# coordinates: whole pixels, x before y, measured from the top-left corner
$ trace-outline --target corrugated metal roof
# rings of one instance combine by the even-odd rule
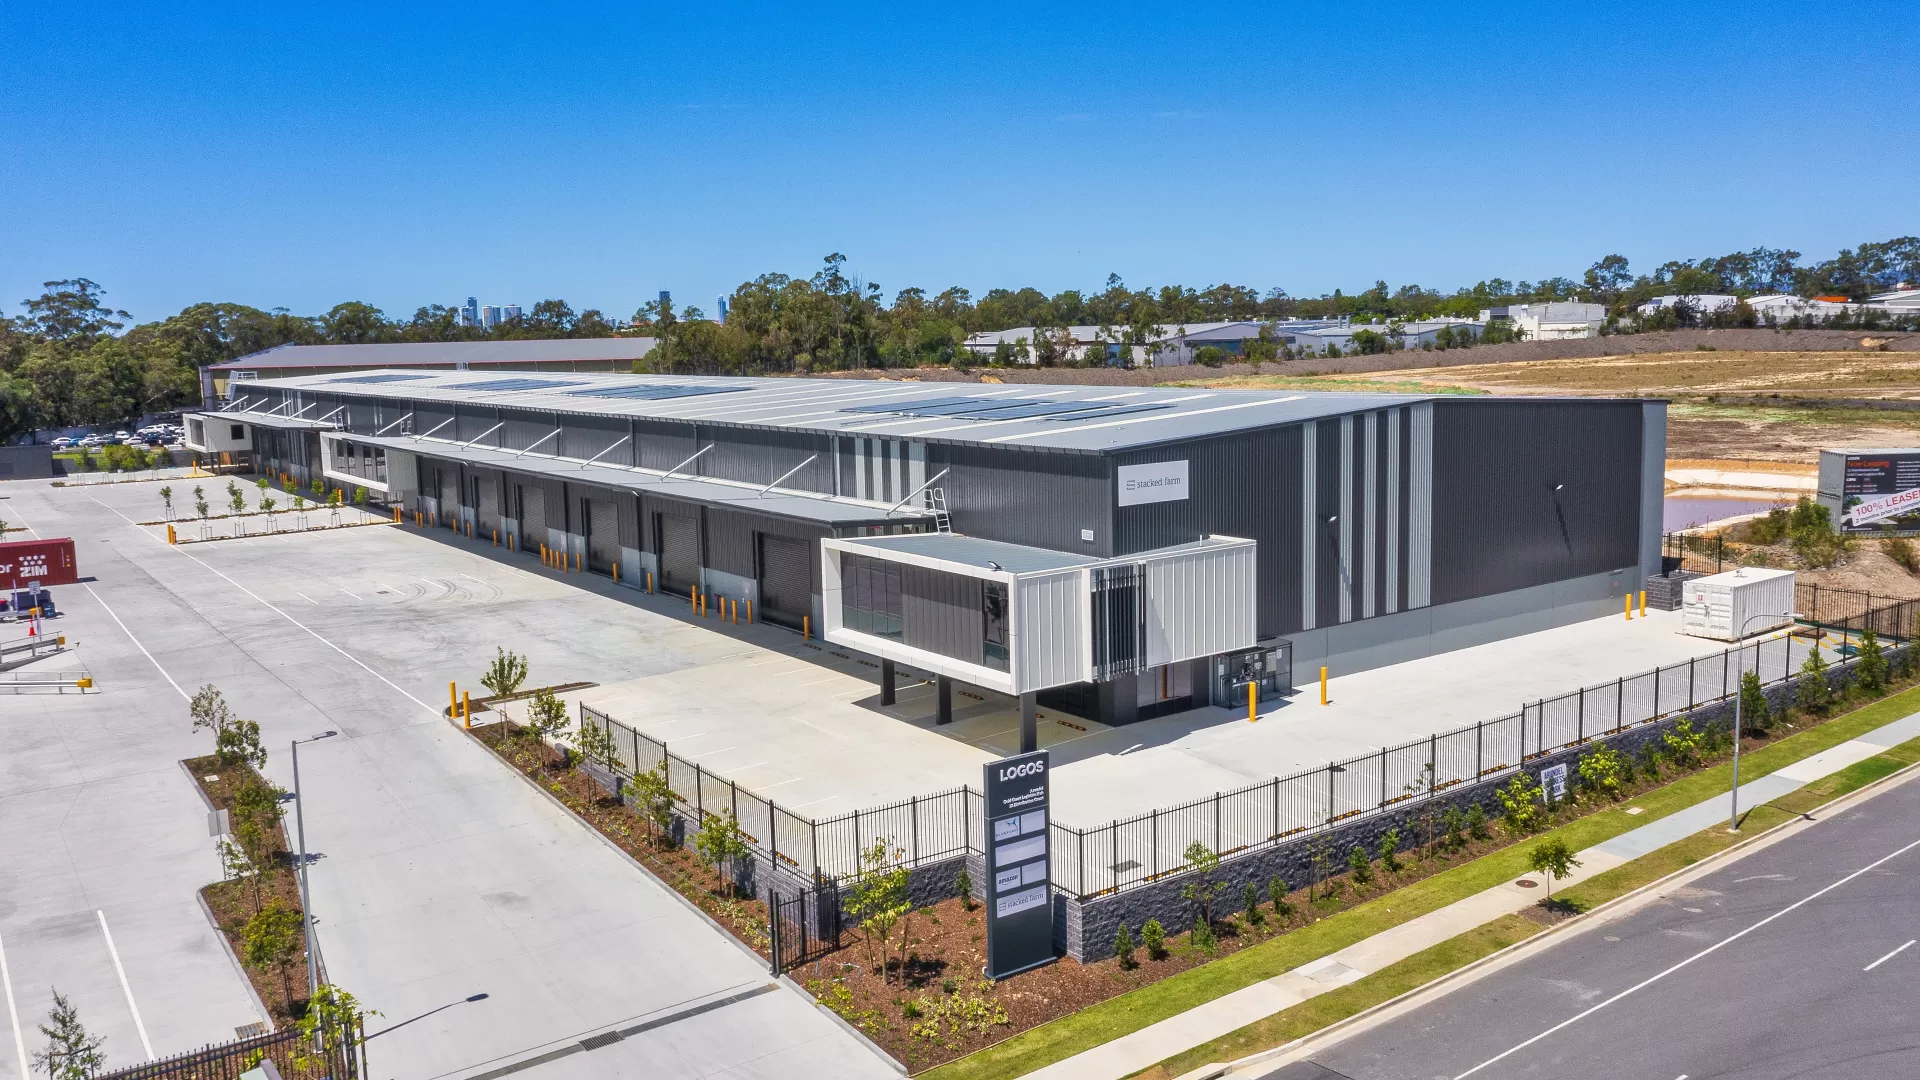
[[[1103,562],[1098,556],[1078,556],[1070,553],[952,533],[924,533],[894,536],[853,538],[844,541],[844,546],[870,549],[875,553],[896,553],[916,556],[985,569],[998,569],[1010,573],[1024,573],[1060,569]]]
[[[657,343],[653,337],[617,337],[609,338],[543,339],[473,342],[363,344],[353,345],[282,345],[207,367],[211,370],[314,367],[377,368],[459,364],[486,365],[532,363],[564,363],[572,361],[630,361],[644,358]]]
[[[375,384],[352,381],[359,375],[301,376],[275,380],[263,389],[325,392],[359,398],[389,398],[518,408],[581,415],[645,418],[910,440],[1102,452],[1431,400],[1425,395],[1016,384],[970,384],[751,377],[656,376],[568,373],[565,386],[513,390],[455,389],[475,383],[472,372],[434,372],[421,379]],[[979,399],[983,404],[1036,407],[1008,409],[1017,415],[1005,419],[956,417],[906,415],[918,404],[961,397]],[[670,387],[677,396],[649,400],[606,396],[606,390],[642,386]],[[1040,409],[1041,404],[1086,403],[1088,410]],[[901,412],[877,411],[889,405],[898,406]]]
[[[931,511],[918,507],[902,507],[889,513],[885,504],[825,495],[797,494],[788,489],[775,489],[762,494],[758,486],[710,478],[682,477],[663,479],[660,471],[585,463],[578,460],[481,446],[470,446],[454,441],[406,436],[369,436],[338,432],[339,439],[489,468],[544,475],[568,481],[629,490],[707,503],[718,507],[837,525],[876,524],[903,524],[931,518]]]

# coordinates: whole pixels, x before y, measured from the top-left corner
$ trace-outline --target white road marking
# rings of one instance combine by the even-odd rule
[[[805,778],[803,777],[796,777],[773,783],[757,785],[756,791],[762,791],[792,783]]]
[[[150,1062],[157,1060],[129,984],[120,958],[111,935],[103,910],[96,910],[96,914],[112,960],[143,1047]]]
[[[363,598],[347,590],[342,587],[336,586],[337,590],[342,592],[358,601],[362,600]]]
[[[1863,972],[1870,972],[1888,960],[1899,954],[1915,944],[1916,940],[1910,940],[1863,968]]]
[[[21,1073],[21,1080],[31,1080],[32,1076],[22,1036],[10,974],[6,961],[3,945],[0,945],[0,984],[4,984],[12,1031]]]
[[[308,603],[317,605],[317,601],[314,601],[313,599],[302,592],[295,590],[297,595],[299,595],[302,599],[307,601]]]
[[[487,583],[482,579],[463,572],[460,575],[478,583],[485,584]]]
[[[83,584],[85,588],[131,640],[183,699],[192,700],[191,695],[187,694],[173,678],[158,662],[117,615],[94,590],[90,584]]]
[[[1754,931],[1867,873],[1920,845],[1920,840],[1916,840],[1722,940],[1627,989],[1456,1076],[1453,1080],[1462,1080],[1658,981],[1742,938]]]

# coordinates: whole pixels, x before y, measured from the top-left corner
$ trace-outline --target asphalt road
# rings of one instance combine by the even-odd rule
[[[1905,782],[1614,920],[1601,921],[1534,955],[1266,1075],[1273,1080],[1386,1080],[1548,1077],[1558,1080],[1842,1080],[1920,1078],[1920,1029],[1913,1024],[1920,1000],[1920,939],[1920,783]]]

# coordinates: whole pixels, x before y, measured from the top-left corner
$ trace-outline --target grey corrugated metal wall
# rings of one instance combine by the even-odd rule
[[[947,468],[951,471],[936,485],[945,491],[955,531],[1003,541],[1100,556],[1113,553],[1112,518],[1114,480],[1111,461],[1103,456],[937,444],[929,446],[928,478]],[[1093,540],[1082,540],[1082,530],[1092,530]]]
[[[902,626],[904,644],[977,665],[983,663],[983,626],[981,580],[911,565],[902,565],[901,572]]]
[[[1440,604],[1640,565],[1642,406],[1637,402],[1507,401],[1500,402],[1444,401],[1434,403],[1432,603]]]

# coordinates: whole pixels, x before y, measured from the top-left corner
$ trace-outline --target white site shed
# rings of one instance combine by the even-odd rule
[[[1726,642],[1791,624],[1795,600],[1795,575],[1793,571],[1756,567],[1744,567],[1736,570],[1687,580],[1683,586],[1682,633]]]

